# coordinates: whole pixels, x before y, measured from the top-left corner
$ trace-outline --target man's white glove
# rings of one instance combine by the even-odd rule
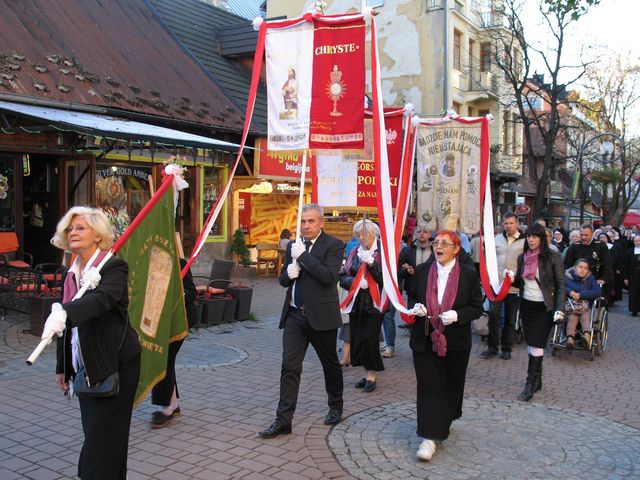
[[[304,244],[301,241],[297,240],[292,244],[291,251],[292,258],[295,260],[303,253],[306,251]]]
[[[427,316],[427,311],[426,307],[422,304],[417,302],[411,310],[411,314],[417,316],[423,317]]]
[[[504,278],[509,277],[511,281],[512,282],[513,282],[515,278],[515,274],[512,270],[508,269],[505,269],[503,273]]]
[[[300,274],[301,268],[297,263],[298,262],[291,262],[287,267],[287,274],[289,278],[289,279],[293,280],[297,278],[298,278],[299,274]]]
[[[82,286],[87,285],[87,290],[92,290],[96,288],[101,280],[101,276],[99,272],[96,267],[90,267],[87,271],[82,278]]]
[[[458,321],[458,315],[456,311],[454,310],[450,310],[445,312],[444,312],[440,315],[440,319],[443,325],[447,326],[453,323]]]
[[[365,290],[369,288],[368,282],[367,281],[365,277],[363,276],[364,277],[360,280],[359,287],[361,289],[365,289]]]
[[[357,254],[361,261],[366,264],[369,265],[373,264],[374,260],[374,256],[370,250],[358,250]]]
[[[52,304],[51,311],[44,325],[41,338],[43,339],[52,338],[54,334],[61,337],[65,329],[67,315],[66,311],[62,308],[61,304],[56,302],[57,303]]]
[[[554,314],[553,319],[554,323],[561,323],[563,322],[565,317],[565,313],[561,311],[556,311]]]

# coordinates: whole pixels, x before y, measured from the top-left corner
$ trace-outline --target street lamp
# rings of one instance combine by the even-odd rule
[[[616,134],[612,133],[604,133],[593,136],[588,140],[583,140],[577,153],[575,174],[574,175],[572,192],[568,204],[565,222],[565,225],[570,229],[571,212],[578,193],[580,202],[580,225],[584,220],[584,193],[582,188],[583,172],[583,160],[586,149],[597,140],[604,138],[610,138],[616,140],[620,145],[620,151],[624,153],[624,142],[623,138]],[[613,163],[616,159],[613,154],[615,147],[614,143],[609,140],[601,141],[600,148],[600,153],[602,157],[599,163],[608,164]]]

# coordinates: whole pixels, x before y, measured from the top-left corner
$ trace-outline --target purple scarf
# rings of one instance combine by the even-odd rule
[[[65,278],[63,286],[63,303],[67,303],[73,300],[74,297],[78,291],[77,283],[75,279],[75,275],[73,272],[69,271]],[[108,251],[101,251],[98,255],[94,261],[91,266],[96,267],[102,260],[106,255]]]
[[[433,351],[439,356],[445,356],[447,351],[447,345],[446,338],[444,334],[444,326],[439,319],[439,315],[444,312],[451,310],[457,293],[460,274],[461,270],[457,259],[447,279],[447,281],[441,305],[438,301],[438,274],[436,262],[433,262],[430,268],[427,284],[426,297],[427,308],[429,321],[433,329],[430,335],[433,346]]]
[[[530,250],[524,254],[524,261],[523,278],[530,280],[532,280],[536,277],[536,273],[538,268],[538,263],[540,248],[534,250]]]

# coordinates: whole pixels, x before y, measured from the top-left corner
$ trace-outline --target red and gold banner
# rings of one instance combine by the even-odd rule
[[[364,135],[363,131],[364,113],[363,109],[365,80],[365,24],[362,18],[336,24],[325,22],[321,19],[314,19],[313,74],[309,148],[314,149],[362,149],[364,145]]]

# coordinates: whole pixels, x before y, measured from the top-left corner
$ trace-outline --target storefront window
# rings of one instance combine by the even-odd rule
[[[13,188],[14,184],[13,156],[0,156],[0,231],[15,231],[15,225],[14,208],[13,206],[14,192]]]
[[[204,224],[224,187],[226,180],[226,172],[223,168],[215,167],[205,167],[202,169],[203,175],[202,209],[203,215],[202,223]],[[226,216],[227,208],[226,201],[209,235],[208,241],[226,241]]]
[[[116,231],[116,236],[121,235],[132,220],[149,200],[150,196],[148,179],[151,174],[151,166],[131,165],[132,164],[123,165],[108,163],[96,163],[96,204],[105,211]]]

